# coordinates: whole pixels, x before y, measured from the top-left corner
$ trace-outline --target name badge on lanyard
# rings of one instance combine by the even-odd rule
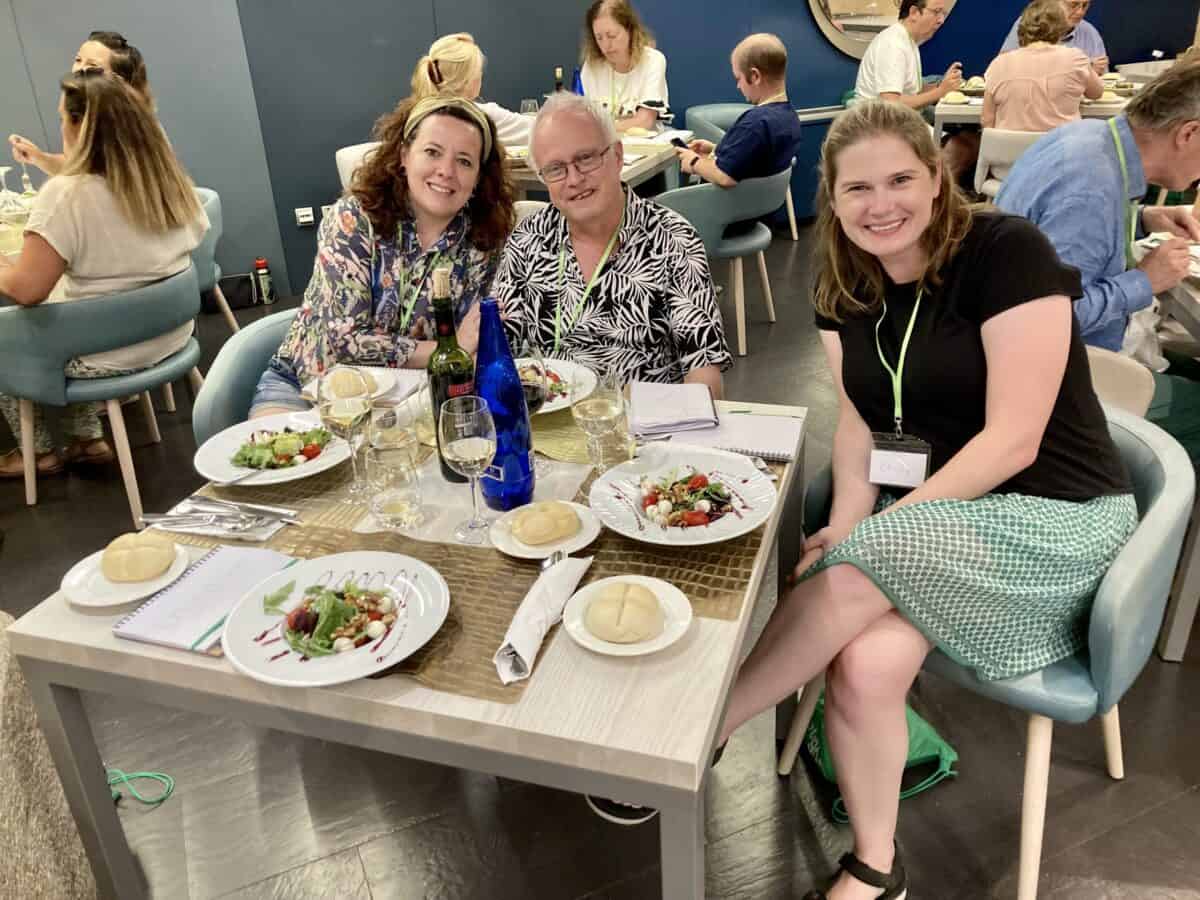
[[[903,431],[902,399],[902,378],[907,352],[923,293],[923,288],[918,293],[901,346],[896,369],[889,364],[883,352],[879,336],[880,328],[887,313],[886,301],[875,331],[877,351],[882,364],[891,377],[894,405],[894,420],[895,428],[893,433],[872,432],[873,445],[869,463],[869,482],[878,486],[912,488],[920,486],[929,476],[931,447],[928,443]]]

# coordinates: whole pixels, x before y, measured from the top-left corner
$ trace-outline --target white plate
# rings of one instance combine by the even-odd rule
[[[303,412],[285,412],[236,424],[211,437],[197,450],[193,461],[195,470],[206,479],[216,482],[226,482],[245,474],[248,469],[232,464],[232,458],[253,432],[261,430],[282,430],[285,426],[297,430],[308,430],[321,425],[319,415],[312,410]],[[283,469],[264,470],[239,482],[242,486],[256,486],[281,483],[301,479],[329,469],[348,459],[350,455],[349,447],[345,441],[334,437],[317,458],[303,464]]]
[[[642,542],[671,546],[690,546],[716,543],[748,533],[768,519],[778,498],[775,487],[765,474],[756,469],[748,457],[719,450],[693,447],[674,442],[647,445],[637,458],[614,467],[594,481],[589,493],[589,504],[603,525],[623,535]],[[658,525],[648,519],[641,511],[640,481],[646,476],[655,481],[672,475],[684,464],[730,488],[736,513],[729,513],[710,525],[684,528]]]
[[[523,507],[511,510],[493,522],[489,530],[489,537],[494,547],[509,556],[526,559],[545,559],[558,550],[570,554],[585,547],[597,538],[601,530],[600,524],[594,513],[586,506],[576,503],[566,502],[579,514],[581,529],[573,536],[556,542],[534,546],[523,543],[513,536],[511,530],[512,521]]]
[[[589,395],[595,388],[597,381],[595,373],[587,367],[581,364],[559,359],[546,359],[545,363],[548,369],[554,371],[569,388],[573,380],[577,377],[582,378],[583,389],[576,399],[581,399]],[[550,413],[569,408],[572,400],[569,390],[567,394],[547,403],[539,410],[538,414]],[[532,359],[524,358],[519,358],[514,361],[519,369],[520,365],[524,363],[532,363]]]
[[[421,561],[400,554],[372,551],[356,551],[321,557],[297,563],[260,582],[241,598],[225,623],[221,646],[235,669],[256,680],[280,686],[313,687],[343,683],[365,677],[399,663],[426,644],[440,629],[449,611],[450,595],[446,582],[436,570]],[[362,587],[389,588],[403,613],[384,636],[352,651],[305,659],[289,648],[281,633],[284,615],[264,613],[263,597],[294,581],[295,588],[283,607],[286,613],[300,604],[306,587],[315,584],[340,585],[351,579]]]
[[[109,581],[102,573],[100,564],[103,550],[95,552],[77,563],[66,573],[61,583],[61,590],[70,603],[83,607],[98,608],[118,606],[142,599],[168,586],[181,576],[188,566],[189,556],[184,546],[176,545],[174,560],[166,572],[157,578],[142,582],[118,583]]]
[[[371,395],[372,399],[378,399],[391,391],[396,384],[397,378],[395,370],[386,367],[364,366],[347,366],[362,372],[370,374],[376,383],[376,388]],[[317,379],[314,378],[302,388],[302,395],[311,402],[316,395]]]
[[[675,643],[687,632],[693,617],[691,605],[684,593],[668,582],[648,576],[629,575],[608,577],[591,583],[578,591],[569,599],[564,609],[563,624],[571,638],[585,648],[601,654],[624,657],[645,655],[665,648]],[[589,604],[608,583],[625,582],[642,585],[655,594],[665,619],[663,632],[653,640],[627,644],[608,642],[594,636],[586,627],[584,619]]]

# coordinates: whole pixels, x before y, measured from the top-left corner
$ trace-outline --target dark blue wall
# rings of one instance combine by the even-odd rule
[[[462,30],[472,32],[488,57],[483,94],[514,109],[523,97],[539,97],[551,88],[553,66],[575,67],[585,0],[362,0],[333,6],[317,0],[238,0],[288,266],[296,291],[307,282],[315,249],[315,230],[295,227],[292,209],[329,203],[340,191],[332,154],[339,147],[367,140],[372,122],[407,93],[412,67],[436,35]],[[777,33],[790,48],[789,96],[796,107],[834,105],[853,84],[858,63],[830,45],[814,23],[807,0],[640,0],[639,9],[666,55],[672,107],[679,111],[700,103],[741,100],[729,72],[728,53],[740,38],[757,30]],[[1191,42],[1200,0],[1097,0],[1089,17],[1103,32],[1114,63],[1144,59],[1156,48],[1173,55]],[[1025,0],[960,0],[941,30],[923,49],[925,72],[932,74],[961,59],[968,75],[985,71]],[[811,210],[812,172],[824,128],[811,126],[806,132],[794,182],[798,214]]]

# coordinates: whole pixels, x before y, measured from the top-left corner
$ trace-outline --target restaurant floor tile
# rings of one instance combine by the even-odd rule
[[[175,795],[156,810],[123,800],[120,816],[154,897],[244,900],[331,898],[523,898],[647,900],[660,897],[657,822],[625,829],[600,821],[576,795],[256,728],[249,723],[176,711],[90,694],[86,703],[105,764],[127,770],[166,770],[178,780]],[[1127,777],[1122,783],[1107,778],[1098,724],[1055,728],[1040,896],[1060,900],[1200,898],[1200,706],[1200,639],[1193,639],[1188,662],[1175,666],[1153,658],[1121,707]],[[916,898],[1011,898],[1015,891],[1025,727],[1022,715],[926,675],[920,677],[911,702],[959,752],[958,777],[902,804],[899,833]],[[828,878],[851,836],[827,816],[834,791],[803,761],[787,780],[774,774],[773,719],[768,713],[738,731],[710,782],[706,829],[709,898],[793,898]],[[808,227],[797,244],[778,238],[767,253],[778,320],[768,324],[757,274],[747,267],[748,354],[724,377],[729,398],[808,406],[808,472],[827,463],[838,410],[808,300]],[[131,527],[124,491],[115,465],[39,480],[39,505],[26,508],[20,480],[0,482],[0,607],[18,616],[54,590],[69,565]],[[177,384],[178,412],[157,414],[164,441],[152,446],[138,407],[126,407],[145,509],[160,512],[197,487],[188,389]],[[204,315],[198,331],[206,369],[228,333],[219,317]],[[295,297],[272,308],[238,311],[242,323],[296,304]],[[757,634],[774,600],[769,590],[751,628]],[[733,341],[732,291],[725,290],[721,305]],[[0,453],[13,445],[4,433]]]

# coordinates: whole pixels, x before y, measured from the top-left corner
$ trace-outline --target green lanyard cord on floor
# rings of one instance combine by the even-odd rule
[[[1109,119],[1108,124],[1116,150],[1123,180],[1123,199],[1126,203],[1125,218],[1125,253],[1127,270],[1137,267],[1132,250],[1136,232],[1136,203],[1130,199],[1130,189],[1128,169],[1125,153],[1117,127],[1115,119]]]
[[[902,425],[902,376],[908,347],[923,294],[923,287],[917,293],[915,303],[901,344],[897,366],[894,370],[884,356],[880,340],[880,328],[887,313],[886,301],[883,302],[883,309],[875,329],[875,338],[879,359],[891,377],[894,402],[894,417],[896,436],[900,438],[903,434]]]
[[[151,772],[140,772],[126,773],[118,769],[106,769],[107,783],[113,790],[114,800],[120,799],[121,794],[113,786],[124,785],[135,799],[144,804],[151,806],[159,806],[173,794],[175,782],[171,776],[163,773]],[[164,788],[158,796],[148,798],[142,795],[134,785],[133,781],[147,779],[159,782]]]

